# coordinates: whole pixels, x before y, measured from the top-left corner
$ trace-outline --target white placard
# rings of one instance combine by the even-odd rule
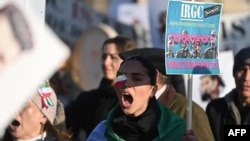
[[[64,44],[61,41],[47,26],[41,26],[41,21],[33,14],[34,12],[30,9],[26,9],[21,1],[9,0],[0,3],[0,36],[2,40],[0,40],[0,86],[1,84],[0,93],[0,138],[5,128],[12,119],[14,115],[30,97],[36,90],[39,85],[50,77],[69,56],[70,52],[69,48]]]
[[[46,4],[46,0],[24,0],[25,7],[28,8],[29,8],[34,11],[34,13],[42,23],[45,23],[45,16]]]
[[[220,52],[219,59],[220,60],[219,63],[221,73],[219,76],[224,83],[226,85],[223,87],[219,86],[219,97],[221,97],[225,96],[225,94],[232,90],[235,86],[233,77],[232,73],[233,63],[233,53],[230,49],[230,51],[224,51]],[[207,105],[210,100],[207,100],[203,101],[202,98],[202,94],[203,92],[201,84],[201,80],[200,78],[204,75],[193,75],[192,94],[193,95],[192,100],[196,102],[198,104],[205,110]],[[185,76],[186,84],[187,84],[187,76]],[[207,87],[209,85],[208,83]],[[186,86],[187,89],[187,85]]]

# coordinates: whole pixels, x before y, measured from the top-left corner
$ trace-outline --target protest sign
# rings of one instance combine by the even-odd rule
[[[219,45],[218,35],[220,24],[220,20],[223,4],[211,3],[196,2],[184,1],[179,1],[171,0],[169,1],[166,21],[165,48],[166,52],[166,68],[167,74],[220,74],[218,55]]]
[[[70,51],[68,47],[60,41],[48,27],[43,25],[37,16],[33,15],[33,11],[24,7],[21,1],[8,0],[0,3],[0,67],[0,83],[1,87],[0,92],[0,137],[1,137],[6,127],[12,119],[15,113],[22,108],[24,103],[36,92],[36,88],[50,77],[70,55]]]
[[[220,24],[220,17],[222,13],[222,4],[210,3],[197,2],[183,1],[169,0],[166,21],[165,44],[165,56],[166,74],[188,74],[187,93],[187,129],[192,129],[192,95],[193,79],[192,74],[220,74],[218,55],[218,35]]]
[[[42,21],[39,23],[44,24],[45,22],[45,16],[46,4],[46,0],[35,0],[37,1],[31,0],[19,0],[23,2],[24,5],[25,3],[25,8],[28,8],[26,9],[30,8],[34,11],[34,15],[38,17],[39,18],[37,19]]]

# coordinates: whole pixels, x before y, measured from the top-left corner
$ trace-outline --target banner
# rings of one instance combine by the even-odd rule
[[[220,20],[222,12],[223,4],[211,3],[194,2],[184,1],[179,1],[171,0],[169,1],[166,21],[165,48],[166,52],[166,68],[167,74],[220,74],[218,55],[219,53],[219,39],[218,37],[220,29]]]

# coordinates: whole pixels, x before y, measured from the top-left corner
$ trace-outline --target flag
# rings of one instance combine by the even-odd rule
[[[125,84],[126,80],[126,75],[120,72],[118,72],[117,75],[115,83],[115,88],[118,88]]]

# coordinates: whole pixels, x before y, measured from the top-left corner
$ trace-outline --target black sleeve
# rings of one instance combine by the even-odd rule
[[[206,108],[206,112],[208,116],[209,122],[213,133],[216,141],[223,141],[224,135],[223,130],[224,132],[224,125],[223,121],[225,121],[221,118],[223,118],[223,112],[224,114],[226,110],[225,107],[226,104],[224,99],[216,99],[218,100],[213,100],[208,104]]]
[[[90,112],[91,110],[91,101],[94,102],[91,99],[92,96],[90,92],[84,92],[86,93],[81,93],[74,102],[73,102],[65,109],[66,123],[66,128],[72,132],[73,133],[73,137],[77,136],[79,133],[80,129],[85,130],[88,122],[89,121],[88,118],[91,117],[92,112]]]

